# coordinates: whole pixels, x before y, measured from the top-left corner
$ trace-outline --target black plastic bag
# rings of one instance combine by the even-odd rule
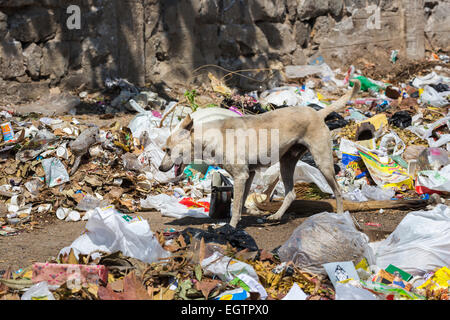
[[[208,230],[204,230],[190,227],[185,229],[181,233],[187,245],[190,243],[190,235],[194,238],[199,240],[204,239],[205,243],[215,243],[227,245],[225,244],[229,243],[233,247],[240,250],[248,249],[250,252],[254,251],[258,251],[258,247],[255,241],[247,232],[243,230],[239,230],[234,228],[228,224],[214,230],[210,225]]]
[[[348,125],[348,121],[347,121],[339,114],[335,112],[331,112],[325,119],[325,122],[329,129],[332,130],[344,127]],[[322,107],[316,104],[312,103],[308,105],[308,107],[312,108],[317,111],[323,109]]]
[[[440,93],[443,92],[450,91],[450,90],[449,86],[443,83],[438,83],[440,84],[430,84],[430,86],[438,92]]]
[[[412,118],[410,114],[406,111],[398,111],[400,112],[396,112],[389,120],[389,124],[396,126],[396,127],[404,129],[412,125]]]

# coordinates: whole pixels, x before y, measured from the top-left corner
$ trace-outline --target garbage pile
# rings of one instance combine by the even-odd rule
[[[125,80],[108,80],[107,88],[120,90],[115,98],[109,100],[80,93],[82,99],[94,99],[107,114],[123,111],[135,113],[127,125],[114,121],[101,125],[82,120],[75,114],[45,118],[37,114],[18,115],[6,107],[0,112],[2,139],[0,146],[0,236],[12,236],[25,229],[32,230],[43,217],[54,216],[67,222],[86,220],[86,231],[54,259],[16,271],[7,270],[0,280],[0,297],[4,299],[41,300],[64,299],[160,300],[183,299],[251,300],[282,299],[288,300],[347,299],[441,299],[448,300],[450,248],[450,208],[444,204],[450,190],[450,115],[449,111],[450,81],[447,68],[437,67],[424,75],[414,76],[403,83],[395,83],[367,78],[353,66],[347,71],[333,70],[325,63],[285,67],[286,84],[261,92],[238,92],[211,74],[207,103],[200,103],[203,94],[196,90],[186,91],[180,101],[168,101],[151,92],[136,87]],[[362,83],[360,97],[350,102],[344,114],[333,113],[325,120],[334,136],[333,146],[337,162],[336,175],[346,200],[357,202],[436,198],[435,204],[424,211],[411,211],[387,239],[374,243],[356,227],[348,212],[342,215],[325,212],[309,217],[294,232],[285,244],[271,252],[258,248],[250,236],[223,223],[220,228],[205,230],[196,229],[152,231],[147,221],[135,213],[147,210],[157,210],[163,215],[178,219],[183,217],[210,218],[215,214],[214,191],[231,189],[233,178],[220,167],[192,164],[186,167],[182,176],[177,178],[174,170],[166,173],[158,171],[167,137],[189,112],[195,122],[262,113],[288,106],[324,108],[351,86],[356,78]],[[303,187],[302,196],[318,199],[332,196],[332,191],[310,156],[306,155],[296,166],[295,181]],[[254,202],[279,175],[277,164],[256,175],[246,207],[254,207]],[[284,196],[283,187],[278,183],[272,196],[276,199]],[[222,218],[230,217],[227,207]]]
[[[258,248],[253,238],[243,230],[237,230],[226,224],[218,228],[201,229],[187,228],[181,232],[171,229],[160,232],[152,232],[146,220],[141,217],[124,214],[112,207],[97,208],[86,226],[86,231],[69,246],[62,249],[56,257],[45,263],[37,263],[14,272],[7,270],[0,279],[0,295],[1,299],[30,300],[263,300],[343,300],[352,299],[375,300],[448,300],[450,275],[449,262],[450,208],[442,204],[429,211],[410,212],[388,238],[378,243],[369,243],[367,235],[357,230],[348,212],[343,215],[325,212],[309,217],[293,233],[285,244],[271,252]]]

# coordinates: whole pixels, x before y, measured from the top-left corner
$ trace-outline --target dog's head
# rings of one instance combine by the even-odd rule
[[[163,172],[167,172],[175,166],[175,175],[178,176],[182,174],[185,166],[188,164],[187,161],[191,162],[191,135],[193,131],[193,120],[189,114],[180,124],[174,132],[169,136],[167,140],[164,148],[162,149],[165,153],[165,154],[158,169]]]

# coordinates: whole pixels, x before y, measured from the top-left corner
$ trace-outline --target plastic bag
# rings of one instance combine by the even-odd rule
[[[436,84],[444,82],[449,82],[450,78],[441,76],[437,74],[434,71],[423,77],[417,77],[413,80],[412,85],[417,88],[423,88],[424,86],[432,84]]]
[[[202,260],[201,265],[206,275],[216,275],[223,281],[229,282],[230,281],[237,277],[245,283],[249,288],[251,292],[259,292],[263,301],[268,296],[263,286],[259,282],[259,277],[251,265],[231,258],[223,255],[216,250],[212,255]]]
[[[358,188],[353,188],[353,189],[343,193],[342,195],[344,200],[358,202],[362,202],[369,201],[365,194],[363,194],[361,190]]]
[[[352,261],[355,265],[365,257],[371,265],[373,258],[373,253],[369,243],[369,239],[367,235],[358,231],[355,227],[348,211],[342,214],[324,212],[307,218],[300,226],[296,228],[290,238],[279,248],[278,253],[281,261],[292,261],[300,268],[313,273],[326,275],[326,272],[322,265],[326,263],[344,261]]]
[[[55,300],[54,296],[53,295],[50,291],[47,282],[43,281],[34,285],[31,287],[22,295],[21,300]]]
[[[50,188],[70,181],[70,178],[63,164],[59,159],[53,157],[46,159],[42,160],[42,165],[45,172],[45,179],[47,184]]]
[[[366,184],[367,185],[363,185],[361,191],[363,195],[369,199],[379,201],[384,201],[391,200],[395,195],[395,190],[391,188],[387,188],[383,189],[379,187],[375,186],[371,186]]]
[[[448,92],[439,93],[434,89],[430,86],[429,85],[425,86],[424,91],[420,97],[420,101],[423,103],[431,105],[435,107],[443,107],[447,105],[449,105],[449,103],[446,98],[446,95],[448,95]]]
[[[449,164],[449,153],[445,150],[438,148],[429,148],[424,150],[419,154],[418,161],[418,170],[431,170],[438,171],[448,164]]]
[[[294,183],[302,182],[309,183],[313,183],[317,185],[322,192],[330,194],[334,194],[331,188],[328,184],[322,173],[316,168],[302,161],[298,161],[294,173]],[[258,173],[255,177],[255,183],[262,184],[266,186],[271,184],[278,177],[280,173],[279,168],[280,164],[276,162],[276,164],[270,167],[262,173]],[[276,189],[279,193],[284,194],[284,189],[281,182],[277,185]]]
[[[170,253],[164,250],[151,230],[148,222],[139,216],[133,217],[119,212],[112,205],[104,208],[96,208],[94,213],[90,218],[86,225],[86,232],[74,241],[70,246],[61,250],[60,254],[69,253],[71,248],[83,254],[89,254],[98,250],[110,253],[121,251],[125,256],[132,257],[148,263],[156,262],[160,258],[170,257]]]
[[[438,192],[450,192],[450,165],[445,166],[445,167],[438,171],[426,170],[428,171],[420,171],[417,176],[416,190],[419,194],[426,193],[432,194]],[[420,186],[420,191],[418,187],[418,186]]]
[[[389,124],[396,126],[396,127],[404,129],[412,125],[412,118],[410,114],[406,111],[398,111],[400,112],[396,112],[389,120]]]
[[[205,243],[216,243],[225,245],[228,244],[235,248],[239,251],[246,249],[251,252],[254,251],[258,251],[258,247],[254,239],[244,230],[236,229],[232,227],[228,224],[227,224],[219,228],[214,229],[211,227],[206,230],[198,229],[189,227],[182,231],[181,235],[182,234],[184,238],[186,243],[189,244],[191,235],[195,239],[199,240],[203,239]]]
[[[405,149],[406,145],[394,131],[392,131],[383,136],[380,142],[380,148],[379,146],[380,151],[385,153],[385,155],[401,155]]]
[[[280,87],[276,88],[263,92],[260,96],[261,101],[265,104],[272,104],[276,106],[284,106],[282,105],[294,106],[299,105],[302,101],[301,97],[298,93],[298,87],[291,87],[287,86],[285,87]]]
[[[450,258],[450,252],[449,248],[450,238],[450,208],[439,203],[433,210],[427,211],[418,211],[410,212],[400,223],[391,235],[386,239],[379,243],[375,251],[376,265],[383,269],[392,264],[401,269],[413,275],[422,275],[435,269],[448,265]]]
[[[281,299],[284,300],[306,300],[307,296],[303,291],[298,285],[295,281],[287,295],[283,298]]]
[[[154,196],[150,195],[145,199],[140,200],[141,207],[144,209],[156,209],[161,212],[162,215],[171,217],[176,218],[190,217],[201,218],[209,218],[209,212],[206,212],[204,208],[189,208],[179,203],[179,199],[173,196],[170,196],[166,194],[160,194]]]
[[[108,201],[106,200],[101,200],[96,197],[94,197],[90,195],[85,195],[81,200],[78,204],[77,203],[76,209],[83,211],[87,211],[92,210],[98,207],[105,207],[109,205]]]
[[[335,287],[336,292],[335,296],[335,300],[379,300],[374,294],[369,291],[359,287],[346,283],[337,283]]]
[[[408,145],[402,155],[403,159],[407,161],[413,160],[417,160],[421,152],[426,149],[426,146],[418,145]]]

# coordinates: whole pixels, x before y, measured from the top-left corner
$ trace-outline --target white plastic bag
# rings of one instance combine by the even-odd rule
[[[218,276],[222,281],[230,282],[236,277],[243,281],[249,287],[251,292],[259,292],[262,300],[267,299],[267,293],[263,286],[259,282],[259,278],[252,266],[241,261],[236,260],[224,255],[217,251],[215,251],[212,255],[202,260],[201,265],[206,274]]]
[[[422,171],[418,173],[417,180],[417,184],[425,187],[431,190],[436,191],[450,192],[450,165],[447,165],[439,171]]]
[[[393,142],[395,144],[395,148],[393,154],[394,156],[402,154],[406,147],[405,143],[404,143],[398,135],[393,131],[390,132],[383,136],[380,142],[380,151],[384,153],[383,155],[387,155],[388,144]]]
[[[45,281],[36,284],[31,287],[22,295],[21,300],[55,300],[54,296],[53,295],[50,291],[48,285],[49,284]]]
[[[435,107],[443,107],[449,104],[448,100],[447,102],[446,96],[450,93],[448,92],[444,92],[440,93],[436,91],[433,87],[427,85],[426,87],[425,85],[424,91],[420,97],[420,101],[423,103],[429,104]]]
[[[437,74],[434,71],[423,77],[417,77],[413,80],[412,85],[417,88],[421,88],[428,85],[433,84],[437,84],[443,82],[449,82],[450,78],[441,76]]]
[[[335,300],[379,300],[374,294],[369,291],[362,288],[357,287],[347,283],[343,284],[341,283],[337,283],[335,287],[336,291]]]
[[[318,274],[326,274],[323,264],[342,261],[351,261],[356,265],[365,257],[371,265],[373,260],[373,252],[369,245],[369,239],[367,235],[358,231],[355,227],[349,212],[340,214],[324,212],[312,216],[308,218],[298,227],[294,231],[290,238],[279,248],[278,253],[281,261],[292,261],[299,267],[307,271]]]
[[[63,163],[58,159],[53,157],[46,159],[42,160],[42,165],[45,172],[45,179],[47,184],[50,188],[70,181],[70,178]]]
[[[146,199],[141,199],[140,202],[142,209],[155,209],[161,212],[162,215],[179,219],[185,217],[205,218],[209,218],[209,213],[205,212],[204,208],[189,208],[179,203],[179,199],[173,196],[170,196],[166,194],[161,194],[153,196],[149,194]]]
[[[430,211],[418,211],[410,212],[400,223],[391,235],[377,245],[375,252],[377,266],[384,269],[391,264],[413,275],[422,275],[435,269],[444,266],[448,266],[450,259],[450,208],[444,205],[440,204]]]
[[[96,208],[94,213],[90,218],[86,225],[86,232],[74,241],[70,246],[61,250],[60,254],[68,253],[72,247],[76,252],[83,254],[89,254],[98,250],[111,253],[119,251],[125,255],[149,263],[156,262],[160,258],[170,257],[170,253],[164,250],[161,246],[151,230],[147,221],[139,216],[133,217],[119,212],[112,205],[104,208]]]
[[[294,282],[294,283],[287,295],[283,298],[281,299],[284,300],[306,300],[307,296],[303,291],[298,285],[298,284]]]
[[[298,93],[298,87],[291,87],[287,86],[285,87],[279,87],[263,92],[260,96],[262,102],[267,104],[269,103],[278,106],[286,105],[290,106],[294,106],[299,105],[302,101],[301,97]]]
[[[372,186],[365,184],[364,186],[363,184],[361,191],[363,195],[369,199],[378,201],[382,201],[391,200],[395,195],[395,190],[392,188],[381,188],[377,186]]]
[[[319,187],[321,191],[326,193],[333,194],[333,192],[322,173],[316,168],[302,161],[298,161],[294,173],[294,183],[304,182],[307,183],[314,183]],[[279,162],[262,172],[258,172],[254,179],[255,183],[259,184],[263,183],[265,187],[269,185],[280,175],[280,166]],[[279,182],[276,188],[277,192],[284,195],[284,188],[281,181]]]
[[[369,201],[369,200],[363,192],[358,188],[352,188],[354,189],[349,188],[352,189],[348,191],[343,193],[342,196],[344,200],[356,202],[364,202]]]

